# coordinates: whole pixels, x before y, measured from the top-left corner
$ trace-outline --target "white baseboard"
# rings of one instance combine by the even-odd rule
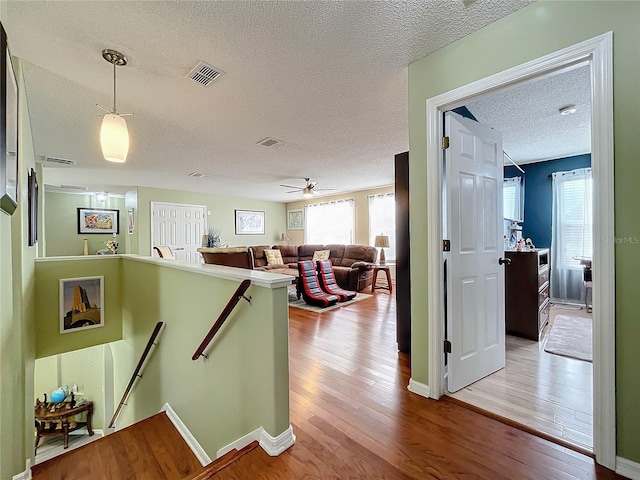
[[[12,480],[32,480],[31,464],[31,460],[27,458],[26,463],[26,467],[25,471],[18,474],[12,477]]]
[[[294,444],[296,439],[291,424],[286,430],[276,437],[273,437],[263,429],[261,433],[259,442],[264,451],[271,456],[278,456]]]
[[[618,456],[616,459],[616,473],[620,474],[633,480],[640,480],[640,464],[624,458]]]
[[[426,398],[430,398],[429,395],[430,391],[428,385],[416,381],[411,378],[410,377],[409,384],[407,387],[409,391],[418,395],[422,396]]]
[[[261,427],[244,436],[222,448],[218,450],[216,454],[216,458],[220,458],[227,453],[233,450],[240,450],[248,445],[254,441],[258,441],[261,439],[261,435],[264,429]]]
[[[68,433],[70,434],[68,435],[89,435],[88,431],[86,427],[81,428]],[[103,436],[104,436],[104,431],[101,429],[94,429],[92,430],[94,434],[94,435]]]
[[[185,425],[170,406],[169,404],[165,404],[160,411],[165,412],[173,424],[202,465],[205,466],[211,463],[211,459]]]

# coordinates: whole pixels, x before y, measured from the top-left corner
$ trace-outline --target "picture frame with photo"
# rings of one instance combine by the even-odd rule
[[[134,218],[134,209],[129,207],[128,212],[128,234],[133,234],[134,232],[135,227]]]
[[[287,211],[287,215],[288,223],[287,228],[290,230],[300,230],[304,229],[304,209],[293,209]]]
[[[119,210],[115,209],[102,209],[77,207],[78,234],[119,234]]]
[[[265,211],[239,210],[235,210],[235,235],[265,235]]]
[[[96,328],[104,326],[104,276],[95,276],[93,277],[67,278],[59,280],[60,333],[63,334]]]

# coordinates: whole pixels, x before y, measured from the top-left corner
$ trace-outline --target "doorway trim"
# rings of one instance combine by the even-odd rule
[[[593,179],[596,186],[593,195],[594,214],[593,238],[602,240],[593,242],[593,317],[594,427],[593,434],[595,459],[604,466],[615,471],[616,453],[615,367],[615,279],[614,242],[613,96],[612,31],[431,98],[426,101],[427,129],[427,178],[428,272],[428,343],[429,347],[428,384],[429,397],[439,399],[444,393],[443,328],[444,303],[444,270],[441,247],[443,237],[441,140],[443,136],[443,116],[445,111],[464,105],[468,101],[527,80],[551,74],[567,67],[589,62],[590,66],[591,92],[591,146]]]

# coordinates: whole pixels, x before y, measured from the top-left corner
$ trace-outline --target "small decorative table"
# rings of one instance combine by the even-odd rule
[[[376,289],[385,289],[389,290],[389,293],[392,293],[392,283],[390,273],[390,269],[388,264],[375,264],[373,271],[373,277],[371,289],[372,295]],[[379,271],[384,271],[386,275],[387,285],[377,286],[377,277]]]
[[[79,405],[74,402],[63,402],[59,404],[47,403],[46,405],[41,403],[35,408],[35,417],[36,433],[35,448],[36,452],[41,436],[63,435],[64,445],[64,449],[68,448],[68,437],[70,432],[86,426],[89,436],[93,435],[92,425],[91,425],[93,410],[93,402],[89,401]],[[76,421],[76,416],[86,411],[86,421]]]

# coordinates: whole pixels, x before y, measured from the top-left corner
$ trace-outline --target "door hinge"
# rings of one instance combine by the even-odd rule
[[[445,150],[449,148],[450,140],[449,136],[444,136],[442,140],[442,149]]]
[[[451,248],[451,244],[450,240],[445,240],[447,239],[443,240],[443,251],[446,252],[450,252]]]
[[[449,340],[445,340],[444,343],[444,352],[447,353],[451,353],[451,343]]]

